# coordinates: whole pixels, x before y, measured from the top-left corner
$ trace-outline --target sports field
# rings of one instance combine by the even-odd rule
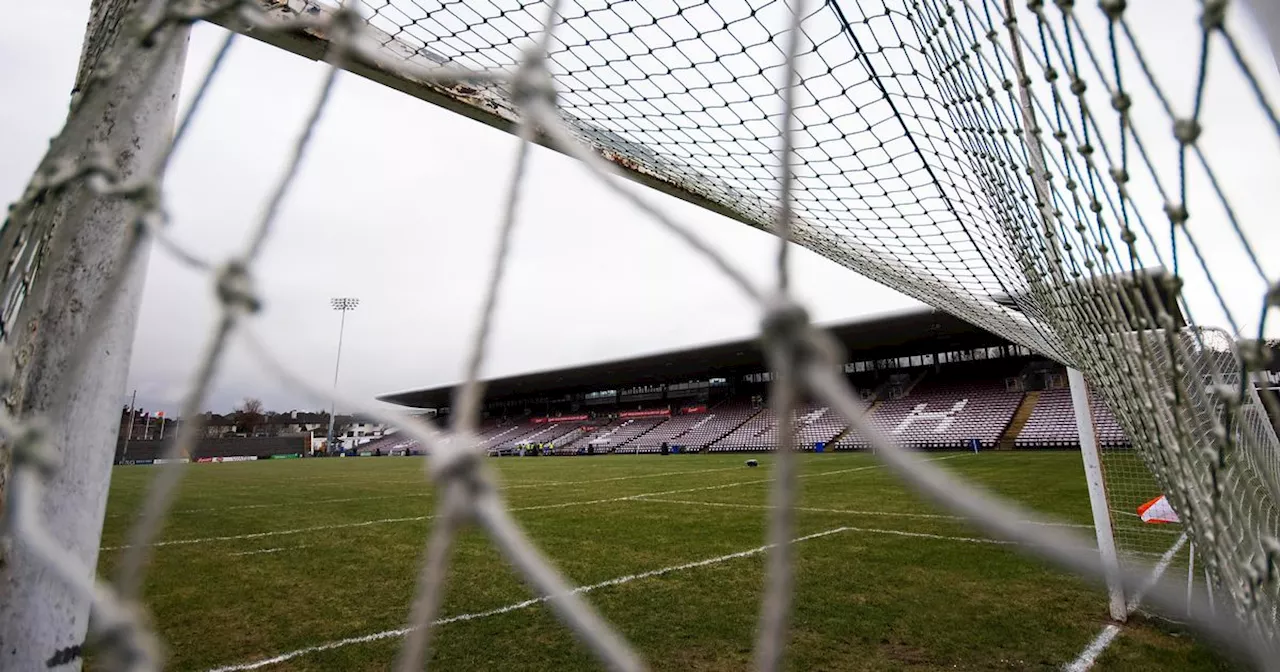
[[[383,457],[190,465],[180,500],[170,516],[148,578],[146,597],[174,670],[385,670],[393,663],[434,505],[421,458]],[[1074,660],[1106,624],[1103,591],[1031,561],[912,496],[868,454],[802,455],[803,492],[796,536],[797,583],[787,667],[796,670],[924,669],[1055,669]],[[593,587],[587,596],[658,670],[735,670],[749,667],[761,589],[769,454],[758,469],[745,468],[743,455],[644,455],[565,458],[502,458],[490,462],[501,474],[506,500],[525,529],[574,584]],[[481,534],[469,530],[454,550],[443,617],[434,641],[432,668],[459,670],[568,670],[598,668],[588,653],[520,581]],[[1078,453],[932,454],[941,465],[1088,532],[1089,507]],[[1227,669],[1228,663],[1172,624],[1139,615],[1102,654],[1095,669],[1153,670]],[[104,532],[101,571],[110,571],[130,520],[156,467],[116,467]]]

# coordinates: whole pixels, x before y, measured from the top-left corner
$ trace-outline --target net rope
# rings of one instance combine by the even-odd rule
[[[508,512],[475,436],[484,391],[479,373],[501,289],[531,144],[537,141],[583,161],[592,176],[694,248],[759,306],[775,417],[791,418],[799,396],[808,395],[841,416],[904,482],[993,535],[1071,572],[1102,581],[1105,570],[1090,542],[958,480],[879,433],[841,371],[843,354],[789,293],[788,240],[1084,373],[1134,443],[1131,451],[1106,451],[1108,473],[1146,473],[1174,505],[1214,587],[1218,610],[1165,581],[1146,592],[1147,603],[1264,668],[1280,666],[1280,445],[1253,382],[1263,359],[1262,334],[1280,293],[1244,232],[1243,212],[1203,144],[1209,83],[1231,76],[1246,89],[1265,132],[1251,140],[1264,152],[1280,149],[1280,120],[1235,34],[1235,11],[1223,0],[1201,3],[1191,105],[1159,84],[1125,2],[1108,0],[1086,10],[1069,2],[970,0],[654,3],[374,0],[329,5],[303,0],[139,1],[112,47],[94,56],[91,84],[76,94],[70,118],[0,231],[4,268],[0,333],[6,344],[5,391],[22,375],[24,361],[12,348],[48,290],[41,271],[66,252],[65,227],[84,215],[82,197],[62,220],[41,216],[43,204],[81,191],[131,208],[135,223],[125,250],[134,259],[149,241],[214,279],[221,313],[182,409],[183,425],[167,456],[191,454],[211,381],[232,337],[242,339],[265,368],[320,400],[330,396],[279,363],[255,332],[252,317],[261,307],[253,270],[341,71],[375,72],[513,128],[522,141],[508,185],[499,243],[478,327],[448,428],[342,400],[422,442],[439,495],[398,668],[421,670],[441,603],[452,541],[462,525],[477,525],[605,666],[623,671],[645,668],[640,656],[549,563]],[[238,36],[231,31],[201,79],[161,160],[137,174],[122,175],[89,130],[107,104],[129,105],[152,80],[120,75],[173,46],[183,26],[205,19],[277,44],[319,43],[330,68],[283,172],[240,255],[215,263],[168,235],[160,179]],[[185,471],[180,463],[160,467],[112,582],[100,581],[50,535],[37,504],[42,483],[57,467],[42,418],[21,417],[10,402],[0,424],[13,467],[6,491],[5,532],[14,553],[30,554],[93,603],[93,627],[108,668],[150,670],[163,664],[139,599],[150,555]],[[793,425],[782,422],[771,494],[767,579],[755,659],[761,670],[780,668],[787,638],[796,480]],[[627,174],[779,235],[777,281],[764,288],[620,177]],[[1257,283],[1258,334],[1243,334],[1227,300],[1223,269],[1206,254],[1210,241],[1235,246]],[[1226,318],[1228,331],[1198,326],[1183,293],[1189,273],[1207,285]],[[1120,577],[1130,592],[1146,587],[1151,571],[1118,520],[1118,538],[1131,556]],[[108,283],[91,322],[115,309],[123,280]],[[81,347],[73,373],[90,365]]]

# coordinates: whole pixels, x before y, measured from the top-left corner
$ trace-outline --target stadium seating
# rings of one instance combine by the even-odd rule
[[[375,440],[359,445],[355,450],[362,454],[367,453],[384,456],[395,455],[420,455],[426,452],[417,440],[398,432],[394,431]],[[476,430],[482,446],[486,446],[493,442],[499,440],[519,428],[517,424],[507,419],[485,419]]]
[[[681,437],[692,429],[708,423],[714,416],[709,413],[700,413],[675,416],[654,427],[649,431],[637,437],[625,445],[615,449],[621,452],[630,452],[649,453],[658,452],[662,443],[681,445]]]
[[[994,447],[1009,424],[1024,394],[1006,391],[1003,381],[941,381],[922,384],[903,397],[884,402],[871,413],[870,421],[874,427],[905,445],[917,449],[966,448],[971,440],[978,440],[983,448]],[[849,431],[837,443],[837,450],[864,449],[868,447],[867,440],[855,431]]]
[[[563,439],[557,443],[557,451],[571,454],[580,448],[585,449],[592,441],[598,441],[603,437],[611,436],[626,420],[611,419],[604,424],[585,431],[570,439]]]
[[[360,453],[370,453],[387,456],[392,455],[406,455],[423,452],[416,439],[399,432],[394,432],[361,445],[355,449]]]
[[[531,443],[554,443],[581,428],[583,421],[543,422],[536,422],[531,418],[515,426],[511,431],[503,433],[501,437],[485,443],[489,452],[499,454],[513,452],[520,444]]]
[[[580,445],[584,448],[593,442],[597,445],[596,452],[612,452],[624,447],[634,440],[668,421],[668,416],[634,418],[624,419],[606,432],[597,433],[589,441],[585,441]]]
[[[1015,441],[1015,446],[1019,448],[1070,448],[1079,446],[1079,435],[1069,389],[1043,390],[1034,409]],[[1130,441],[1106,405],[1096,398],[1092,398],[1090,403],[1094,419],[1094,423],[1100,446],[1107,447],[1130,446]]]
[[[711,446],[708,450],[712,452],[733,451],[744,451],[753,452],[773,450],[778,447],[778,424],[772,410],[765,410]],[[796,408],[796,446],[801,449],[812,450],[816,443],[828,443],[845,428],[846,424],[826,406],[808,403]]]
[[[744,402],[734,401],[725,403],[711,410],[705,417],[705,422],[694,423],[685,433],[670,440],[670,444],[692,451],[701,451],[740,427],[759,413],[761,409]]]

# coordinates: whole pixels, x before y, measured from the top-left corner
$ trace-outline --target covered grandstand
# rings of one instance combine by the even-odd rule
[[[532,447],[555,454],[654,453],[667,449],[686,452],[767,451],[777,449],[777,419],[765,403],[770,376],[759,344],[752,338],[557,370],[508,376],[489,381],[479,437],[489,454],[519,454]],[[827,326],[846,351],[844,371],[867,403],[872,423],[904,444],[917,449],[1035,449],[1079,447],[1064,368],[1029,350],[944,312],[922,308]],[[866,449],[868,443],[825,406],[808,401],[796,409],[798,448],[818,451]],[[454,384],[383,395],[380,400],[409,407],[434,409],[441,418],[448,417]],[[1101,440],[1109,446],[1127,446],[1128,440],[1104,405],[1096,404],[1095,420]],[[400,440],[395,452],[413,452],[419,447]]]

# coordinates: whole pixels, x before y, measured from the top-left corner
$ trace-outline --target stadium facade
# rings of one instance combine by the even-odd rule
[[[763,451],[777,449],[777,422],[765,402],[770,375],[758,341],[745,339],[568,368],[503,377],[487,382],[481,437],[490,454],[506,454],[535,448],[562,454],[680,451]],[[826,326],[846,351],[844,371],[869,405],[871,422],[903,443],[919,449],[1061,448],[1079,446],[1064,368],[1018,345],[944,312],[921,308]],[[867,443],[825,407],[807,400],[797,410],[798,442],[803,449],[820,451],[865,449]],[[381,401],[434,411],[448,417],[455,384],[382,395]],[[1106,408],[1095,404],[1095,423],[1103,445],[1127,445],[1128,440]],[[385,446],[367,446],[385,454],[413,450],[413,445],[389,436]]]

